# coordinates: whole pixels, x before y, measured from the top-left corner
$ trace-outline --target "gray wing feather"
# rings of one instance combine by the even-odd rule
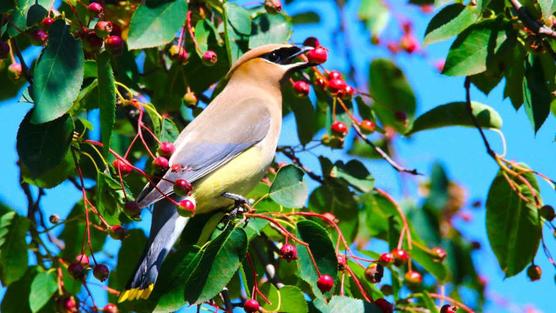
[[[138,198],[140,207],[146,207],[164,197],[162,193],[172,195],[173,183],[178,178],[185,179],[192,183],[212,172],[249,148],[261,141],[268,133],[271,121],[271,116],[267,107],[261,103],[265,99],[257,98],[249,98],[242,101],[229,104],[219,104],[211,109],[211,105],[202,113],[181,133],[176,142],[176,151],[170,160],[170,164],[181,164],[184,170],[176,172],[168,171],[158,183],[156,187],[147,185]]]

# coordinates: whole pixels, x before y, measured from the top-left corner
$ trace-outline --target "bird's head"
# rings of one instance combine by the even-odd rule
[[[247,76],[254,79],[263,80],[273,83],[277,83],[289,72],[293,70],[306,68],[313,65],[306,61],[299,60],[298,56],[314,48],[311,47],[300,47],[288,44],[268,44],[253,49],[247,52],[235,62],[229,71],[227,76],[231,78],[234,76]]]

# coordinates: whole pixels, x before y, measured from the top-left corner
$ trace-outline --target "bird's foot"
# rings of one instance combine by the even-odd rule
[[[225,226],[231,221],[235,219],[239,216],[243,217],[243,213],[249,212],[255,210],[251,206],[251,204],[249,200],[242,196],[237,194],[225,192],[221,195],[224,197],[230,199],[234,201],[234,205],[230,211],[226,214],[221,222],[223,222]],[[247,225],[247,221],[245,221],[245,226]]]

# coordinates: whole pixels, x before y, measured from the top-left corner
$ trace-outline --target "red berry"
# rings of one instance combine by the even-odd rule
[[[116,240],[121,240],[125,239],[126,236],[127,238],[127,231],[121,226],[119,225],[115,225],[110,228],[110,233],[109,233],[112,238]]]
[[[32,32],[32,37],[34,41],[38,44],[44,44],[48,39],[48,34],[45,30],[41,29],[36,29],[36,30]]]
[[[75,261],[80,263],[82,266],[87,267],[89,266],[90,262],[89,257],[85,254],[81,254],[77,256],[76,255]]]
[[[334,71],[330,71],[327,73],[327,77],[329,80],[338,79],[343,80],[343,76],[342,75],[339,71],[333,70]]]
[[[394,262],[394,257],[392,253],[386,252],[388,253],[385,253],[381,254],[378,261],[382,264],[384,265],[388,265]]]
[[[95,31],[96,30],[88,29],[83,31],[81,35],[84,41],[85,45],[85,49],[88,51],[95,51],[101,48],[103,43],[103,42],[102,38],[98,37]]]
[[[79,304],[73,296],[66,296],[68,297],[61,298],[57,301],[57,305],[60,312],[69,313],[77,313],[79,309]]]
[[[105,43],[106,47],[112,51],[115,52],[120,52],[123,48],[124,47],[124,43],[122,37],[117,35],[111,35],[106,38]]]
[[[402,29],[404,33],[408,33],[412,32],[412,23],[409,21],[404,21],[402,24]]]
[[[458,307],[450,305],[451,304],[446,304],[442,306],[440,310],[440,313],[456,313],[458,309]]]
[[[409,259],[409,254],[403,249],[399,249],[395,248],[397,249],[392,250],[392,254],[394,257],[395,264],[399,266],[400,265],[406,263]]]
[[[330,275],[326,274],[325,274],[323,275],[322,275],[318,278],[317,285],[320,291],[324,293],[330,291],[334,285],[334,280]]]
[[[161,142],[159,147],[157,151],[159,155],[166,157],[170,157],[174,152],[175,151],[175,147],[173,143],[169,142]]]
[[[53,24],[55,20],[53,18],[46,16],[48,17],[46,17],[41,20],[41,24],[44,28],[48,28]]]
[[[9,55],[10,47],[8,43],[2,40],[0,40],[0,59],[4,59],[8,57]]]
[[[338,270],[343,271],[345,268],[347,264],[347,259],[345,255],[340,254],[338,255],[337,256]]]
[[[189,57],[189,53],[185,50],[185,48],[178,47],[177,50],[178,51],[174,54],[172,54],[172,56],[175,60],[180,62],[184,64],[187,63]]]
[[[307,57],[309,62],[315,64],[321,64],[327,61],[327,51],[324,47],[320,46],[317,47],[307,52]]]
[[[9,65],[8,69],[9,75],[13,80],[17,80],[21,77],[22,73],[22,67],[20,63],[13,63]]]
[[[102,264],[98,264],[94,267],[93,272],[93,274],[98,280],[102,282],[106,280],[108,277],[110,273],[110,271],[108,267],[106,265]]]
[[[344,135],[347,133],[348,129],[345,123],[344,123],[340,121],[336,121],[332,123],[331,128],[332,132],[333,132],[339,135]]]
[[[68,271],[72,277],[73,277],[78,280],[80,280],[84,278],[85,274],[85,268],[80,262],[76,261],[74,262],[72,262],[68,267]]]
[[[365,276],[369,282],[374,283],[379,283],[383,277],[384,271],[384,267],[380,264],[375,263],[371,263],[365,270]]]
[[[373,133],[376,129],[376,124],[372,121],[366,119],[362,121],[361,121],[360,125],[359,125],[363,133],[368,134]]]
[[[332,94],[336,94],[338,93],[346,87],[347,85],[344,80],[340,79],[332,79],[330,80],[329,80],[327,85],[328,89]]]
[[[202,60],[205,65],[211,66],[216,64],[218,60],[218,57],[216,52],[211,50],[207,50],[204,54],[203,53]]]
[[[410,285],[420,285],[422,282],[422,276],[419,272],[413,271],[408,271],[407,273],[406,271],[405,278],[406,282]]]
[[[190,217],[194,215],[196,210],[196,205],[193,199],[183,199],[185,200],[181,200],[178,204],[178,212],[181,216],[186,217]]]
[[[265,0],[264,2],[264,6],[266,11],[271,14],[275,14],[279,13],[282,9],[282,5],[280,0]]]
[[[280,257],[289,262],[295,260],[299,259],[298,258],[297,250],[295,246],[291,244],[285,244],[281,247],[280,252]]]
[[[257,300],[253,299],[248,299],[250,300],[245,301],[244,306],[244,310],[248,313],[252,313],[256,312],[260,310],[260,306]]]
[[[119,313],[119,311],[116,305],[111,303],[109,303],[105,305],[102,311],[104,313]]]
[[[401,39],[399,46],[408,53],[412,53],[416,51],[419,47],[419,45],[416,38],[411,34],[404,34]]]
[[[531,281],[536,281],[540,279],[542,275],[542,270],[539,266],[535,265],[530,265],[527,269],[527,275]]]
[[[303,42],[303,46],[312,47],[314,47],[315,48],[320,46],[320,44],[319,40],[315,37],[311,37],[313,36],[306,38]]]
[[[109,35],[113,30],[113,26],[112,22],[108,21],[98,21],[95,26],[95,31],[97,36],[101,38],[103,38]]]
[[[338,96],[343,99],[346,100],[351,100],[351,99],[355,93],[355,89],[352,87],[348,85],[346,85],[343,89],[338,92]]]
[[[121,173],[122,175],[126,175],[132,172],[133,171],[133,167],[128,163],[122,159],[115,159],[112,164],[118,173]]]
[[[326,79],[323,77],[316,77],[314,81],[315,85],[316,85],[323,89],[326,88],[327,83],[328,83]]]
[[[421,11],[424,13],[430,13],[434,11],[434,5],[430,4],[424,4],[420,6]]]
[[[395,54],[399,52],[400,51],[400,47],[397,43],[393,42],[389,42],[388,44],[387,42],[387,48],[390,52]]]
[[[103,6],[99,3],[95,2],[91,2],[87,7],[88,11],[92,13],[92,14],[97,16],[101,14],[103,11]]]
[[[383,313],[392,313],[394,312],[394,308],[392,304],[386,300],[382,298],[380,298],[376,300],[375,299],[374,304],[380,308]]]
[[[436,247],[432,249],[433,256],[435,257],[435,261],[441,262],[446,258],[447,254],[445,250],[439,247]]]
[[[136,201],[129,201],[125,203],[124,207],[125,211],[129,216],[133,217],[137,217],[140,215],[141,211],[141,209]]]
[[[301,81],[296,81],[293,83],[293,87],[299,97],[305,97],[309,94],[310,88],[309,84],[307,82],[300,80]]]
[[[159,172],[166,171],[169,167],[169,162],[167,158],[160,156],[153,160],[153,165],[157,171],[161,171]]]
[[[191,191],[192,190],[192,186],[187,180],[183,179],[177,179],[174,184],[173,191],[174,189],[174,193],[180,196],[184,196],[188,195]]]

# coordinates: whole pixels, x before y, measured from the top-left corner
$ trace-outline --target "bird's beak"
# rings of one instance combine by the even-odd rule
[[[299,46],[295,46],[293,47],[292,48],[292,52],[283,63],[287,68],[288,66],[288,71],[294,70],[298,70],[306,68],[315,65],[310,63],[306,60],[304,61],[294,62],[299,56],[315,48],[308,46],[297,47]]]

